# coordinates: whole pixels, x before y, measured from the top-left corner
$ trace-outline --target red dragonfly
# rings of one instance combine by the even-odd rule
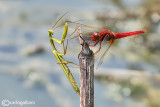
[[[108,47],[103,54],[98,63],[97,67],[102,64],[104,57],[109,49],[112,45],[116,39],[118,39],[130,36],[141,34],[146,32],[146,30],[142,31],[136,31],[121,33],[113,33],[112,31],[96,27],[90,26],[83,24],[78,23],[76,22],[68,21],[66,22],[79,24],[86,27],[97,28],[103,30],[99,32],[99,34],[95,32],[91,35],[91,40],[87,40],[90,41],[95,41],[95,44],[91,45],[88,45],[94,47],[100,42],[100,44],[99,49],[93,54],[96,54],[100,51],[102,42],[105,41],[109,41],[110,43]]]
[[[98,66],[97,67],[102,64],[103,60],[104,57],[108,50],[112,45],[116,39],[118,39],[130,36],[141,34],[146,32],[146,30],[142,31],[136,31],[121,33],[114,33],[108,30],[103,30],[99,32],[99,34],[95,32],[91,35],[91,39],[93,39],[88,41],[96,41],[95,44],[89,46],[95,47],[93,46],[95,46],[99,43],[97,42],[100,42],[100,46],[99,49],[94,53],[96,54],[100,51],[102,42],[103,41],[105,40],[110,42],[110,44],[103,54],[98,63]]]

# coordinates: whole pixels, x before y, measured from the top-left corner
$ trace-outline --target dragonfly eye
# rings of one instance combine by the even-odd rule
[[[99,36],[95,31],[91,36],[92,40],[95,41],[99,38]]]
[[[93,33],[95,37],[100,36],[95,32]]]

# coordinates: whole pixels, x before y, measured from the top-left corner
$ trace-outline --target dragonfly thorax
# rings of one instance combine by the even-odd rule
[[[99,34],[102,40],[105,39],[105,40],[109,40],[114,39],[114,35],[113,32],[112,32],[108,30],[104,30],[99,33]]]
[[[101,37],[105,37],[110,31],[106,30],[104,30],[99,33],[99,34]]]

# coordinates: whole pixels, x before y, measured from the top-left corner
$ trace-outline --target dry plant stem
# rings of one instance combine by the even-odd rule
[[[80,34],[81,37],[79,38],[80,42],[81,46],[82,44],[82,49],[80,53],[79,54],[78,59],[79,57],[80,71],[80,107],[94,107],[94,55],[93,51],[90,50],[89,47],[88,43],[84,41],[84,39],[82,37],[82,33],[80,32],[80,28],[77,29],[78,34]]]
[[[81,29],[78,25],[77,30],[77,32],[79,36],[80,45],[83,45],[85,41],[84,40],[82,34]]]

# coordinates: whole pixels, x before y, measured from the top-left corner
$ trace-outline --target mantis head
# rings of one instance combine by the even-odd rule
[[[54,31],[52,30],[48,30],[49,34],[53,35],[54,33]]]
[[[52,29],[55,29],[56,24],[62,19],[64,15],[65,15],[70,11],[67,12],[60,17],[55,23],[52,27]],[[52,35],[54,34],[54,31],[52,30],[48,30],[49,34]],[[67,23],[64,25],[68,27]],[[57,27],[56,26],[56,28],[57,28]]]

